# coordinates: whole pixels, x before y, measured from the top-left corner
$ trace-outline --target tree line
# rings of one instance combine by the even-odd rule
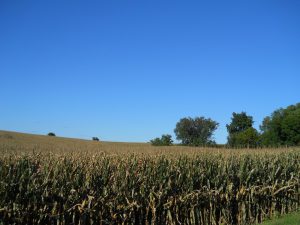
[[[263,147],[295,146],[300,146],[300,103],[276,110],[264,118],[259,131],[253,127],[254,122],[253,117],[244,112],[239,113],[233,112],[230,123],[226,125],[228,134],[226,146],[239,148],[244,147],[250,148]],[[218,146],[213,137],[214,133],[219,126],[219,123],[210,118],[200,117],[191,118],[190,116],[179,120],[176,125],[174,131],[177,140],[179,140],[181,145],[194,146]],[[161,138],[156,138],[150,141],[151,144],[157,146],[168,146],[173,144],[172,135],[166,134],[161,136]]]

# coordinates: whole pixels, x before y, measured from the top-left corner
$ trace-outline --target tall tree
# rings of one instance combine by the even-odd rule
[[[189,117],[185,118],[182,118],[176,125],[176,127],[174,131],[176,135],[177,140],[181,140],[182,144],[187,145],[198,146],[202,146],[206,145],[215,144],[215,143],[213,139],[213,134],[214,132],[217,128],[219,124],[211,119],[210,118],[198,117],[194,118]]]
[[[231,120],[231,123],[226,125],[228,133],[229,133],[228,140],[228,144],[233,147],[254,147],[258,146],[259,134],[256,129],[253,128],[253,117],[246,114],[246,112],[237,113],[233,112]]]
[[[231,123],[226,125],[228,133],[231,134],[243,131],[251,127],[252,127],[253,123],[253,117],[246,114],[246,112],[237,113],[233,112],[232,114]]]

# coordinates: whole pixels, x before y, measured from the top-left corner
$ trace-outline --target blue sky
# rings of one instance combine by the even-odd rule
[[[225,125],[230,122],[231,113],[244,111],[253,116],[257,128],[264,117],[270,114],[275,109],[300,102],[300,1],[292,1],[134,1],[21,1],[1,0],[0,5],[0,129],[43,134],[53,131],[60,136],[76,137],[89,139],[93,136],[98,136],[101,140],[143,142],[166,133],[174,135],[173,131],[178,120],[183,117],[203,116],[212,118],[221,124],[215,134],[215,138],[218,143],[225,143],[227,134]]]

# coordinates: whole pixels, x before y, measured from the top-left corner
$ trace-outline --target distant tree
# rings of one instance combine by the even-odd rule
[[[92,137],[92,140],[95,141],[99,141],[99,138],[97,137]]]
[[[172,137],[171,135],[165,134],[167,135],[162,135],[162,137],[161,138],[157,138],[150,140],[150,143],[155,146],[168,146],[172,145],[173,142]]]
[[[300,103],[288,106],[287,108],[281,108],[275,111],[269,116],[265,117],[260,128],[262,132],[262,144],[268,146],[278,146],[282,145],[293,146],[300,145]]]
[[[162,135],[161,140],[162,144],[166,146],[172,145],[173,142],[172,137],[171,135],[167,134],[166,135]]]
[[[49,131],[48,136],[56,136],[55,133],[51,132],[50,133]]]
[[[161,146],[162,144],[161,143],[161,139],[157,137],[158,138],[155,138],[151,140],[150,141],[151,144],[155,146]]]
[[[177,139],[180,140],[183,145],[200,146],[210,145],[215,144],[214,140],[213,139],[213,134],[214,132],[217,128],[219,124],[215,121],[209,118],[199,117],[193,118],[189,117],[187,118],[183,118],[176,124],[176,128],[174,130]]]
[[[253,117],[246,114],[246,112],[237,113],[233,112],[231,120],[231,123],[226,125],[228,133],[229,133],[228,138],[228,145],[232,146],[233,147],[254,147],[258,146],[259,142],[259,134],[256,129],[253,128]]]

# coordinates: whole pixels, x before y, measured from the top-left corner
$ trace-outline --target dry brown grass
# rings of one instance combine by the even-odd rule
[[[4,131],[0,131],[0,150],[2,154],[7,153],[33,153],[31,152],[40,153],[49,153],[49,152],[58,154],[73,153],[89,153],[122,154],[142,154],[159,155],[163,154],[170,155],[188,155],[203,154],[207,153],[211,154],[218,153],[216,154],[222,153],[226,155],[237,154],[276,154],[284,152],[296,151],[300,150],[299,148],[263,149],[236,149],[214,148],[193,147],[181,146],[153,146],[148,143],[136,143],[114,142],[105,142],[101,141],[99,142],[88,140],[59,137],[51,137],[44,135],[37,135]]]

